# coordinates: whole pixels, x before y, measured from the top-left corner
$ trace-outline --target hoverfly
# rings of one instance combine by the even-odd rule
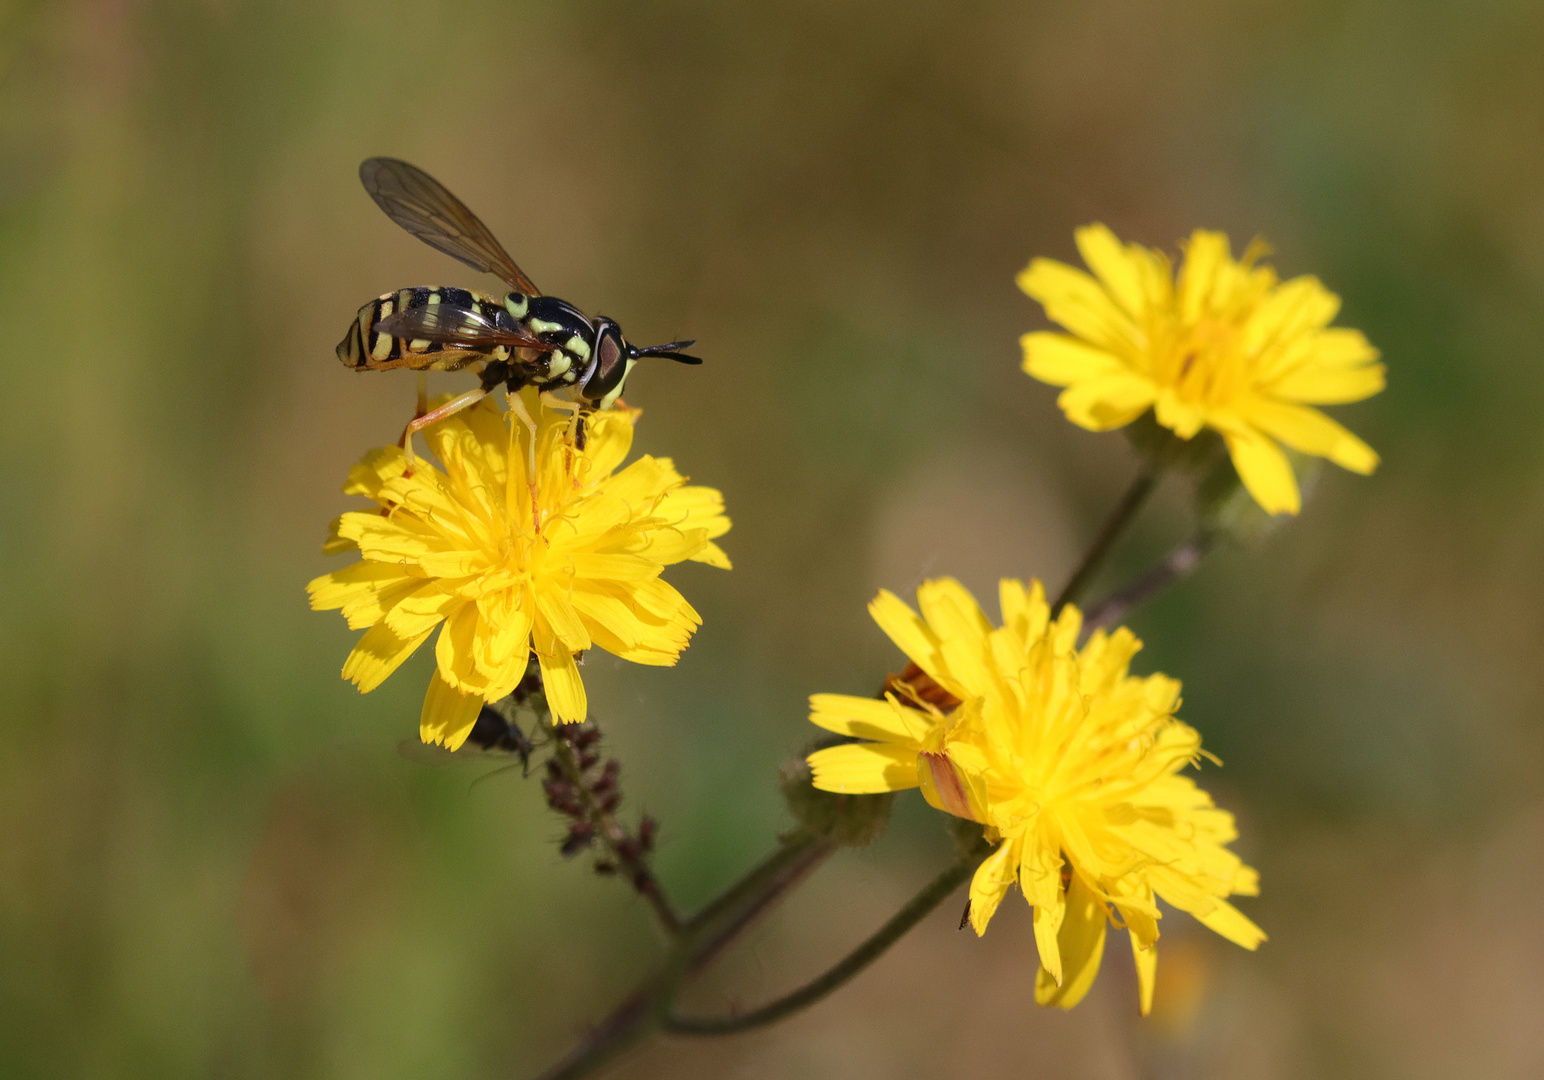
[[[576,442],[582,450],[585,412],[611,407],[620,397],[628,375],[639,358],[655,355],[691,365],[703,362],[679,351],[695,343],[689,339],[640,349],[628,343],[616,322],[602,315],[592,319],[567,302],[542,294],[486,227],[460,200],[425,172],[401,160],[379,157],[363,161],[359,176],[368,193],[393,222],[436,249],[480,271],[500,276],[513,290],[502,298],[455,287],[415,287],[387,293],[365,305],[335,352],[344,365],[355,370],[452,371],[480,363],[480,386],[427,413],[422,404],[401,441],[410,458],[412,437],[418,431],[473,404],[503,383],[511,394],[511,405],[530,429],[536,427],[514,395],[523,386],[536,386],[545,391],[571,387],[575,401],[547,400],[577,412]]]

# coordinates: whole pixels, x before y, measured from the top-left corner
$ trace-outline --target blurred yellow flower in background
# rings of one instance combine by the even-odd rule
[[[1053,260],[1037,258],[1017,277],[1018,286],[1070,333],[1034,332],[1022,336],[1024,371],[1043,382],[1067,388],[1057,401],[1070,421],[1092,431],[1120,428],[1152,408],[1158,422],[1188,440],[1206,426],[1222,435],[1241,480],[1260,505],[1270,513],[1298,513],[1301,500],[1296,478],[1277,442],[1367,475],[1377,466],[1379,455],[1349,431],[1311,406],[1360,401],[1382,390],[1386,382],[1377,352],[1359,331],[1330,327],[1341,301],[1310,275],[1280,283],[1271,267],[1256,265],[1265,248],[1257,243],[1235,262],[1225,234],[1200,230],[1193,232],[1176,275],[1163,252],[1121,243],[1107,227],[1097,224],[1076,230],[1077,246],[1093,275]]]
[[[970,922],[981,935],[1012,883],[1018,882],[1033,910],[1040,965],[1037,1002],[1070,1009],[1086,994],[1098,972],[1109,922],[1129,929],[1135,956],[1143,1014],[1151,1009],[1161,899],[1246,949],[1254,949],[1266,935],[1224,898],[1257,893],[1257,874],[1224,846],[1236,837],[1233,817],[1179,771],[1203,756],[1197,732],[1174,717],[1181,684],[1163,675],[1131,677],[1128,663],[1142,645],[1128,630],[1097,631],[1078,649],[1082,615],[1070,605],[1052,622],[1041,584],[1004,580],[999,584],[1003,626],[992,628],[972,595],[952,578],[926,582],[918,591],[919,614],[886,590],[869,605],[874,619],[916,666],[891,683],[885,700],[826,694],[813,696],[811,720],[825,729],[869,741],[820,750],[809,757],[816,788],[833,792],[876,793],[920,786],[930,805],[982,823],[996,849],[976,871],[970,892]]]
[[[537,422],[535,482],[528,481],[529,428],[487,400],[424,431],[444,471],[393,446],[373,450],[352,468],[343,492],[369,497],[381,510],[344,513],[334,524],[326,552],[359,551],[362,560],[308,584],[313,610],[341,609],[353,629],[367,628],[342,671],[363,693],[374,689],[440,626],[435,669],[422,711],[421,737],[456,749],[464,742],[483,704],[509,695],[523,676],[534,647],[553,717],[561,722],[583,722],[588,708],[576,656],[593,645],[641,664],[673,665],[701,620],[694,608],[659,576],[665,566],[689,559],[728,569],[729,559],[713,541],[731,528],[717,489],[687,485],[670,460],[645,456],[614,474],[630,450],[637,411],[618,408],[589,415],[585,450],[573,447],[571,414],[548,406],[529,388],[521,400]]]

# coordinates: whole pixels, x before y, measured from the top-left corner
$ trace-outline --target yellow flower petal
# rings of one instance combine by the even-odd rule
[[[984,785],[947,752],[923,752],[917,756],[917,773],[920,787],[926,801],[935,808],[964,819],[983,822],[986,803]]]
[[[548,703],[554,720],[560,723],[582,723],[588,716],[587,697],[574,656],[568,652],[555,640],[544,642],[538,638],[536,647]]]
[[[1156,981],[1157,951],[1156,944],[1145,948],[1136,940],[1136,934],[1131,934],[1131,940],[1139,990],[1139,1015],[1146,1016],[1151,1012]]]
[[[1118,356],[1069,335],[1042,331],[1023,334],[1020,340],[1023,353],[1022,369],[1034,378],[1054,386],[1067,386],[1082,380],[1121,373],[1127,369]]]
[[[407,659],[427,637],[430,630],[406,639],[400,637],[383,624],[378,624],[368,630],[355,646],[343,666],[342,676],[357,686],[361,693],[369,693]]]
[[[437,673],[451,686],[466,693],[486,691],[486,681],[478,675],[476,661],[476,640],[479,627],[479,613],[475,604],[466,603],[448,615],[436,642]]]
[[[937,640],[925,623],[910,607],[888,590],[881,590],[868,607],[869,613],[879,627],[901,650],[906,656],[936,680],[946,678],[937,647]]]
[[[459,749],[472,730],[484,704],[482,696],[460,693],[444,681],[437,671],[432,675],[423,706],[420,723],[420,738],[425,743],[442,745],[453,751]]]
[[[322,551],[324,555],[342,554],[359,549],[357,543],[341,536],[338,531],[341,524],[341,517],[335,519],[329,524],[328,536],[323,545]]]
[[[706,547],[708,541],[705,530],[697,529],[661,529],[652,533],[647,543],[639,547],[634,553],[638,557],[663,565],[671,565],[693,558]]]
[[[461,597],[444,589],[440,582],[416,582],[417,587],[389,607],[383,616],[385,624],[401,637],[414,636],[433,629],[449,614],[465,602]],[[388,595],[384,589],[378,596]]]
[[[1305,406],[1261,400],[1252,404],[1244,415],[1262,430],[1301,452],[1323,457],[1354,472],[1370,474],[1380,461],[1376,452],[1338,423],[1316,410]]]
[[[1260,928],[1229,903],[1219,900],[1214,910],[1198,917],[1203,924],[1223,937],[1247,949],[1253,950],[1266,940],[1266,935]]]
[[[1036,259],[1016,279],[1021,290],[1043,304],[1049,317],[1069,330],[1075,335],[1103,348],[1119,353],[1130,346],[1138,332],[1131,319],[1094,278],[1065,264],[1045,259]]]
[[[602,413],[594,414],[587,420],[587,442],[586,453],[589,458],[592,475],[609,475],[623,462],[632,447],[636,420],[639,414],[637,410],[614,409]]]
[[[381,590],[404,584],[416,585],[420,582],[401,566],[384,563],[362,561],[314,579],[306,586],[312,610],[325,610],[340,609],[356,598],[374,594]]]
[[[1075,873],[1066,895],[1066,912],[1057,936],[1062,971],[1059,984],[1043,966],[1037,980],[1036,1003],[1070,1009],[1081,1001],[1095,981],[1103,955],[1108,919],[1105,907],[1096,893]]]
[[[1264,510],[1272,514],[1286,513],[1297,514],[1301,508],[1301,500],[1298,486],[1290,465],[1282,452],[1270,438],[1251,430],[1243,429],[1225,434],[1225,441],[1234,465],[1245,487]]]
[[[813,784],[817,789],[846,794],[871,794],[909,789],[919,785],[915,750],[904,745],[863,743],[839,746],[817,751],[806,758],[814,775]]]
[[[1022,843],[1015,839],[1006,839],[980,865],[973,876],[970,891],[970,923],[978,936],[983,936],[992,917],[1017,877]]]
[[[954,578],[942,578],[925,581],[918,589],[918,607],[924,621],[940,639],[975,643],[978,647],[990,630],[990,625],[971,594]]]
[[[1185,257],[1179,274],[1177,286],[1177,300],[1180,317],[1188,321],[1196,321],[1216,304],[1219,280],[1231,260],[1227,238],[1221,233],[1198,229],[1194,231],[1185,249]]]
[[[1120,371],[1084,380],[1069,387],[1058,398],[1058,405],[1072,423],[1091,431],[1103,431],[1121,427],[1135,419],[1152,406],[1156,396],[1155,386],[1147,377],[1127,371]]]
[[[817,694],[810,697],[810,720],[818,726],[842,735],[908,746],[913,754],[920,750],[922,737],[933,723],[926,715],[898,704],[892,698],[885,700],[833,694]]]
[[[1241,344],[1247,351],[1256,352],[1318,331],[1333,321],[1340,309],[1340,298],[1326,289],[1313,276],[1302,276],[1283,283],[1264,298],[1243,323]],[[1226,240],[1224,236],[1222,250],[1226,258]]]
[[[575,611],[582,617],[593,640],[603,648],[620,655],[627,651],[645,648],[668,654],[671,661],[686,644],[697,621],[685,615],[691,610],[683,602],[679,620],[664,619],[593,582],[580,589],[576,588],[569,599]]]
[[[1066,898],[1058,891],[1054,898],[1046,903],[1036,904],[1033,909],[1033,929],[1041,968],[1040,975],[1056,986],[1060,986],[1062,981],[1062,967],[1061,950],[1058,936],[1067,915]],[[1048,1002],[1041,1000],[1042,1005]],[[1039,996],[1037,985],[1037,1001]]]
[[[696,554],[691,556],[691,560],[703,563],[721,569],[732,569],[732,563],[728,556],[717,544],[709,542]]]
[[[1382,391],[1386,385],[1385,365],[1379,364],[1350,367],[1338,367],[1306,364],[1275,380],[1269,386],[1270,393],[1280,399],[1304,404],[1321,405],[1350,403],[1362,400]]]
[[[639,582],[651,580],[659,575],[661,568],[660,564],[631,554],[611,554],[577,553],[570,556],[570,564],[574,576],[591,579],[627,582]]]
[[[1145,312],[1146,300],[1140,256],[1124,247],[1109,228],[1100,223],[1076,229],[1075,240],[1080,254],[1110,295],[1126,314],[1138,320]]]
[[[536,589],[537,610],[547,629],[561,644],[564,649],[571,653],[576,653],[590,647],[591,641],[583,621],[566,595],[568,590],[545,584]]]

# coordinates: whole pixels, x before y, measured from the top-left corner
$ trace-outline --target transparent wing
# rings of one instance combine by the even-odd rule
[[[533,348],[549,352],[552,346],[512,325],[503,325],[468,309],[439,304],[404,309],[377,322],[371,331],[407,340],[427,340],[483,351],[499,346],[510,348]]]
[[[480,271],[493,273],[526,295],[541,295],[538,289],[511,258],[484,224],[457,198],[424,171],[399,159],[379,157],[365,160],[360,167],[360,178],[367,192],[395,223],[431,246]]]

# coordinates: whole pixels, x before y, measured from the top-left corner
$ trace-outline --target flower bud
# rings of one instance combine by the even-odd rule
[[[804,831],[817,836],[827,837],[843,847],[864,847],[884,832],[893,804],[895,794],[842,794],[818,790],[812,785],[812,772],[804,758],[810,753],[833,744],[831,739],[821,739],[810,745],[800,757],[785,764],[781,771],[780,785],[786,803]]]
[[[1226,446],[1221,437],[1209,429],[1203,429],[1190,439],[1182,438],[1158,422],[1153,411],[1150,409],[1122,430],[1134,449],[1151,463],[1188,471],[1199,471],[1209,468],[1220,458],[1226,458]]]
[[[1198,485],[1196,495],[1197,514],[1205,531],[1224,536],[1245,547],[1258,546],[1283,524],[1292,519],[1290,514],[1273,515],[1264,510],[1244,486],[1231,460],[1224,456],[1217,460]],[[1311,497],[1322,470],[1323,460],[1284,448],[1284,453],[1292,467],[1304,505]]]

